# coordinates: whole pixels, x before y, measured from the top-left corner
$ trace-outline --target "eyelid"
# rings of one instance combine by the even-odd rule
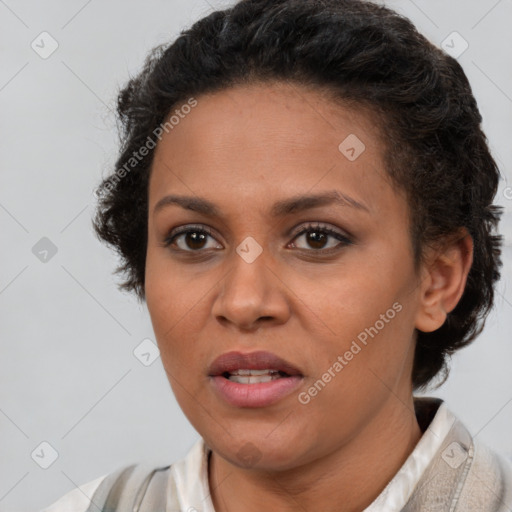
[[[205,233],[209,236],[217,241],[217,238],[214,234],[214,230],[208,226],[204,224],[187,224],[171,229],[165,236],[163,241],[160,245],[165,248],[170,246],[173,241],[179,236],[188,232],[196,231]],[[188,252],[203,252],[201,251],[185,251]]]
[[[352,235],[345,231],[331,225],[331,224],[318,221],[313,221],[311,222],[304,222],[290,232],[288,236],[292,236],[295,238],[299,235],[305,232],[310,231],[316,229],[328,232],[332,235],[336,234],[340,236],[350,240],[353,238]]]
[[[336,246],[326,249],[306,249],[298,247],[297,250],[322,254],[326,254],[339,250],[344,246],[353,245],[354,241],[354,237],[349,233],[329,224],[318,221],[312,221],[308,222],[302,222],[300,225],[288,232],[287,237],[291,239],[290,244],[300,236],[315,229],[326,233],[328,237],[337,239],[339,242]],[[177,238],[182,235],[194,231],[206,233],[210,237],[219,243],[215,234],[215,230],[204,224],[187,224],[175,228],[168,232],[163,241],[160,245],[165,248],[170,247]],[[177,248],[176,251],[200,254],[204,252],[208,252],[208,250],[186,250]]]
[[[184,233],[195,230],[205,232],[209,235],[213,237],[213,229],[208,226],[204,224],[186,224],[172,229],[166,236],[170,238],[179,234]]]

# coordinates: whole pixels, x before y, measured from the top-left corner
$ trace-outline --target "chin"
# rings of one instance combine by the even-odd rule
[[[228,436],[225,440],[225,443],[218,443],[211,444],[205,439],[207,443],[217,455],[228,461],[231,464],[239,468],[266,471],[282,471],[290,469],[301,463],[297,459],[298,454],[297,445],[288,438],[287,446],[281,439],[277,439],[272,442],[269,438],[254,436],[252,440],[250,436],[244,436],[243,440],[237,440]]]

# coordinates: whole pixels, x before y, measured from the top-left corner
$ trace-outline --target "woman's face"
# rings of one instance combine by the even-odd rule
[[[382,424],[410,398],[415,319],[419,294],[409,232],[409,213],[405,197],[393,189],[385,175],[382,147],[374,120],[365,113],[334,106],[314,91],[280,83],[243,86],[196,98],[198,102],[163,136],[157,147],[149,187],[148,240],[145,285],[147,304],[164,366],[176,398],[189,420],[213,450],[235,465],[278,469],[291,468],[327,454],[351,441],[366,426]],[[298,375],[261,384],[243,383],[244,377],[211,376],[215,358],[232,351],[244,354],[266,351],[288,362]],[[278,370],[278,364],[268,360],[258,367]],[[242,368],[259,366],[229,360]]]

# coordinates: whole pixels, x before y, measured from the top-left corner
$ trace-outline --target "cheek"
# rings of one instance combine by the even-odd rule
[[[204,369],[198,367],[198,362],[203,361],[199,338],[208,315],[206,302],[208,293],[212,286],[206,279],[191,275],[178,268],[168,259],[164,257],[154,257],[149,251],[146,263],[146,302],[164,368],[170,374],[177,379],[178,385],[171,378],[171,384],[176,393],[180,393],[180,382],[189,387],[192,379],[197,377]]]
[[[314,286],[310,286],[306,295],[308,303],[331,331],[345,340],[355,336],[366,328],[374,324],[379,318],[379,314],[385,314],[395,301],[398,294],[397,283],[390,279],[389,272],[383,272],[382,267],[378,270],[370,267],[362,268],[351,267],[350,269],[343,268],[330,274],[329,278],[324,280],[323,286],[319,287],[317,282]]]
[[[342,386],[370,386],[368,378],[377,385],[376,378],[371,376],[370,370],[382,377],[385,382],[392,381],[401,369],[410,349],[413,332],[413,297],[408,289],[407,268],[403,272],[393,271],[393,266],[387,266],[385,272],[382,266],[369,266],[362,270],[351,268],[351,272],[346,271],[335,273],[322,289],[311,287],[307,302],[321,320],[323,336],[319,336],[315,342],[314,359],[318,362],[317,371],[326,371],[337,361],[338,355],[347,360],[342,371],[347,381]]]
[[[147,255],[145,277],[146,302],[156,334],[161,335],[165,338],[172,334],[179,327],[180,319],[185,320],[206,290],[201,284],[201,280],[197,280],[192,276],[187,275],[159,250],[149,249]]]
[[[169,270],[169,264],[162,263],[162,258],[155,257],[149,249],[146,261],[145,289],[146,303],[163,364],[167,371],[174,373],[179,366],[172,368],[171,363],[181,358],[180,340],[186,341],[180,333],[188,319],[186,313],[190,308],[185,300],[187,296],[179,281],[171,278],[172,274]]]

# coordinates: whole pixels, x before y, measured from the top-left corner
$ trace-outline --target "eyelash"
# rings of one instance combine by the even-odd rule
[[[299,249],[299,250],[324,254],[328,254],[340,250],[342,247],[353,244],[352,240],[338,231],[324,225],[317,223],[309,223],[304,226],[302,230],[293,235],[292,241],[305,234],[314,231],[322,233],[341,241],[337,246],[326,249]],[[164,240],[162,244],[163,247],[170,247],[176,239],[183,234],[192,233],[203,233],[215,239],[213,235],[212,230],[206,226],[194,225],[188,225],[176,230],[172,230]],[[202,249],[192,250],[176,249],[175,250],[187,253],[195,253],[206,252]]]

